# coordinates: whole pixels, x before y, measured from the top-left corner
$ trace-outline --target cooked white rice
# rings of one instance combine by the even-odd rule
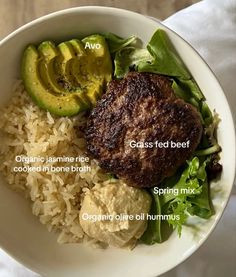
[[[13,172],[13,167],[26,166],[36,166],[49,165],[41,162],[29,163],[20,163],[15,161],[15,156],[22,155],[33,157],[41,156],[44,157],[48,156],[61,157],[66,156],[71,157],[82,156],[86,156],[85,149],[85,141],[81,130],[86,122],[86,117],[82,114],[75,117],[56,117],[45,111],[38,108],[32,101],[24,90],[23,85],[19,83],[16,88],[8,106],[1,110],[0,120],[1,138],[1,159],[0,170],[4,175],[8,183],[14,190],[21,191],[25,196],[31,200],[33,214],[38,217],[41,223],[46,225],[50,231],[55,230],[59,233],[58,242],[62,243],[86,241],[91,240],[84,233],[80,225],[78,216],[84,192],[92,187],[97,183],[102,183],[108,181],[109,176],[100,169],[95,160],[90,160],[89,163],[70,163],[69,165],[80,166],[89,165],[92,171],[74,173],[70,172],[62,172],[58,173],[48,172]],[[57,166],[68,166],[67,163],[50,163],[50,165]]]

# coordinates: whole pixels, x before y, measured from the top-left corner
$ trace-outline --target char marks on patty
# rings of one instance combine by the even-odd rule
[[[129,185],[139,187],[151,187],[158,184],[166,177],[173,175],[178,167],[182,165],[193,153],[200,141],[202,132],[202,126],[200,116],[196,109],[191,105],[176,97],[171,86],[171,82],[168,77],[149,73],[141,73],[131,72],[124,79],[111,81],[106,92],[93,110],[88,120],[86,130],[87,148],[90,154],[99,161],[101,167],[111,173],[115,174]],[[190,141],[189,148],[160,148],[156,147],[150,148],[131,148],[129,143],[133,140],[137,142],[153,142],[157,141],[162,142],[170,141],[177,142],[185,142]]]

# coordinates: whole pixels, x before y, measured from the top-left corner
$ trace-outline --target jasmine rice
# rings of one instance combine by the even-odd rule
[[[56,117],[45,111],[38,108],[32,101],[25,91],[23,86],[20,82],[15,88],[13,96],[7,106],[1,110],[0,121],[1,136],[3,142],[0,149],[1,159],[0,170],[11,188],[24,194],[29,200],[33,214],[38,217],[41,223],[47,226],[49,231],[55,230],[58,235],[58,242],[63,243],[87,241],[95,242],[94,240],[85,235],[80,225],[79,218],[79,212],[85,191],[90,189],[96,184],[101,184],[105,182],[110,182],[109,176],[102,171],[95,160],[88,158],[85,149],[86,144],[82,130],[86,123],[86,116],[83,114],[73,117]],[[86,171],[63,172],[41,171],[14,172],[13,168],[27,167],[43,167],[47,166],[60,167],[66,167],[71,166],[75,168],[88,166],[90,170]],[[117,179],[112,182],[119,182]]]

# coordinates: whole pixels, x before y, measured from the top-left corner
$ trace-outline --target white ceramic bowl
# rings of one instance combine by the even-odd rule
[[[134,34],[142,39],[145,44],[158,27],[163,28],[168,34],[175,47],[202,90],[210,107],[219,113],[221,120],[218,136],[222,149],[221,160],[224,168],[222,176],[219,182],[213,184],[212,194],[216,213],[210,220],[198,222],[199,230],[195,233],[189,228],[184,228],[182,237],[179,239],[175,233],[164,243],[151,246],[139,245],[132,251],[113,249],[104,250],[92,249],[81,244],[58,245],[56,241],[56,235],[48,233],[45,226],[42,226],[32,214],[29,203],[16,193],[8,189],[4,184],[3,178],[0,179],[0,246],[16,259],[33,270],[45,276],[69,277],[80,276],[113,276],[134,276],[138,277],[156,276],[169,270],[180,263],[193,253],[207,238],[220,218],[228,200],[234,179],[235,165],[235,138],[233,122],[230,110],[222,89],[210,69],[193,48],[177,35],[159,23],[144,16],[128,11],[118,9],[101,7],[80,7],[54,13],[36,20],[22,27],[0,42],[0,102],[2,106],[11,96],[11,89],[15,79],[19,77],[19,64],[23,49],[29,43],[36,43],[48,39],[59,41],[98,32],[112,32],[124,37]]]

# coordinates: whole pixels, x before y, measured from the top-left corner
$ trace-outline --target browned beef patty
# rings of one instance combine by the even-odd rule
[[[87,145],[87,149],[92,156],[98,160],[101,167],[111,173],[115,174],[129,185],[139,187],[151,187],[158,184],[166,177],[173,175],[178,167],[184,163],[186,159],[190,158],[200,141],[202,130],[202,126],[200,116],[196,109],[191,105],[176,97],[171,87],[171,81],[166,77],[160,75],[148,73],[130,73],[122,80],[117,80],[110,83],[107,91],[92,111],[87,123],[86,133]],[[134,142],[151,142],[156,146],[149,148],[141,148],[137,147],[133,148]],[[171,141],[185,143],[189,142],[189,148],[170,148]],[[155,143],[157,141],[163,143],[169,142],[169,147],[165,148]]]

